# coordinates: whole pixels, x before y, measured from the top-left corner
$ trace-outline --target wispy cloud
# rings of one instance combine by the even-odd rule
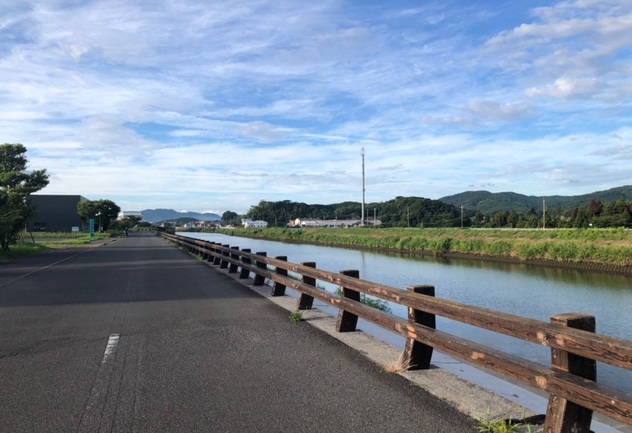
[[[625,0],[587,0],[551,1],[533,9],[527,5],[498,6],[497,2],[432,2],[413,8],[396,2],[377,4],[353,1],[281,2],[238,0],[227,7],[225,2],[189,0],[175,2],[34,0],[30,2],[4,2],[0,9],[0,95],[4,114],[0,118],[0,141],[26,144],[32,168],[47,168],[52,178],[44,193],[80,194],[92,198],[111,198],[127,209],[163,207],[244,211],[262,199],[326,203],[361,199],[360,147],[366,147],[367,200],[380,202],[401,194],[436,198],[476,187],[536,194],[576,194],[632,183],[630,172],[632,137],[629,130],[632,94],[632,6]]]

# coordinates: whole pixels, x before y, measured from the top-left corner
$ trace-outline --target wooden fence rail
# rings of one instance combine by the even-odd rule
[[[434,288],[430,286],[410,286],[407,291],[359,279],[358,271],[351,270],[335,273],[317,269],[314,262],[298,264],[288,262],[286,257],[268,258],[264,252],[252,253],[247,249],[163,233],[164,238],[215,265],[233,272],[241,268],[239,278],[247,278],[254,273],[254,285],[262,285],[266,279],[274,283],[272,291],[273,296],[283,296],[286,286],[300,292],[297,309],[310,309],[315,298],[339,308],[338,332],[354,331],[359,317],[406,337],[405,359],[413,368],[429,369],[433,348],[437,350],[548,392],[550,396],[544,428],[545,433],[589,433],[593,410],[632,426],[632,395],[600,384],[596,380],[596,361],[607,363],[632,372],[632,342],[595,334],[594,317],[581,314],[565,314],[552,316],[550,323],[520,317],[434,297]],[[550,368],[435,329],[435,316],[439,316],[549,347],[552,353],[552,364]],[[407,320],[365,305],[360,302],[360,293],[406,306],[410,312]],[[341,296],[317,288],[317,280],[341,286]],[[299,276],[301,280],[288,276],[288,272]]]

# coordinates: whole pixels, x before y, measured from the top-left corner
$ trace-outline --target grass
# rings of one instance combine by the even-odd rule
[[[597,263],[620,266],[632,266],[632,230],[618,229],[549,229],[545,230],[491,229],[460,229],[456,228],[436,229],[374,228],[330,229],[295,229],[268,228],[264,229],[242,229],[220,230],[221,233],[238,236],[281,241],[375,249],[382,249],[435,254],[463,254],[527,260],[549,260]]]
[[[11,246],[9,251],[0,250],[0,262],[8,261],[52,250],[48,247],[43,245],[37,244],[26,244],[24,245],[17,245]]]
[[[409,359],[404,360],[404,352],[401,352],[398,359],[384,366],[385,371],[389,373],[400,374],[408,370],[413,367]]]
[[[302,312],[300,310],[296,310],[290,314],[290,320],[294,323],[299,323],[304,320]]]
[[[107,239],[110,235],[106,233],[102,234],[96,233],[94,237],[90,237],[90,235],[85,233],[39,233],[33,233],[34,244],[30,234],[24,235],[23,242],[15,245],[11,245],[9,251],[4,251],[0,250],[0,262],[3,262],[44,252],[54,249],[74,247],[88,244],[95,240]]]
[[[510,419],[506,420],[497,418],[492,418],[489,410],[483,415],[475,418],[478,424],[478,431],[482,433],[535,433],[531,425],[527,424],[516,423]]]

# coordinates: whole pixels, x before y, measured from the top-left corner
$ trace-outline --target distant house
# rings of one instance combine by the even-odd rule
[[[242,225],[246,228],[265,228],[269,225],[266,221],[258,220],[252,221],[254,220],[248,219],[243,219],[242,221]]]
[[[77,207],[80,202],[87,201],[87,199],[79,195],[30,195],[30,203],[35,207],[35,216],[27,222],[27,229],[30,231],[40,232],[44,231],[55,232],[67,232],[87,230],[86,222],[78,215]]]

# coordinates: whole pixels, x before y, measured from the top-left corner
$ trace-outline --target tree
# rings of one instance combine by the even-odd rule
[[[602,202],[599,200],[592,199],[587,209],[588,214],[593,218],[594,218],[600,214],[603,207]]]
[[[230,211],[225,211],[222,215],[221,221],[225,224],[234,224],[236,223],[238,218],[238,214],[234,212]]]
[[[91,201],[89,200],[78,203],[77,209],[79,216],[87,220],[90,219],[94,219],[99,231],[104,231],[108,229],[111,221],[116,219],[120,211],[120,207],[110,200],[100,199],[102,200]]]
[[[128,229],[128,230],[140,225],[142,217],[136,216],[128,216],[121,220],[111,221],[109,225],[109,230],[123,230]]]
[[[26,172],[27,160],[25,154],[27,149],[21,144],[2,144],[0,148],[0,242],[2,250],[8,250],[10,245],[16,242],[20,231],[24,228],[26,223],[35,213],[34,208],[29,201],[29,195],[44,188],[50,182],[45,169]]]

